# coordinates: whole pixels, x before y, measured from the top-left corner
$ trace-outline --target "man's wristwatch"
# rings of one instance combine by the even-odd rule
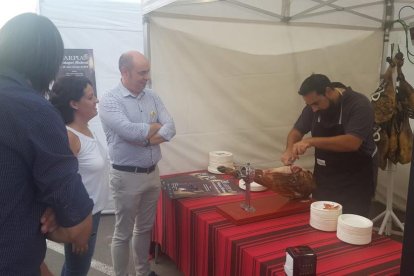
[[[148,139],[147,138],[144,142],[144,146],[146,147],[150,146],[150,140]]]

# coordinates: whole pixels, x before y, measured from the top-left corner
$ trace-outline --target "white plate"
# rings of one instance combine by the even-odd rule
[[[372,221],[365,217],[353,214],[343,214],[338,217],[338,222],[342,224],[346,227],[350,227],[354,229],[362,229],[360,230],[367,229],[372,229],[373,225]]]
[[[337,227],[332,225],[328,225],[328,226],[326,225],[318,224],[314,222],[310,222],[310,224],[309,225],[315,229],[326,232],[335,232],[337,229]]]
[[[224,174],[220,172],[215,168],[210,166],[209,165],[207,169],[208,171],[209,172],[215,174]]]
[[[311,210],[327,212],[342,212],[342,205],[341,205],[338,203],[330,201],[316,201],[311,204]],[[325,209],[325,205],[323,204],[327,204],[335,206],[339,206],[339,208],[333,209]]]
[[[250,189],[252,192],[256,192],[263,191],[267,190],[267,187],[261,185],[255,182],[252,182],[250,185]],[[246,189],[245,182],[243,179],[240,179],[239,182],[239,187],[244,190]]]
[[[345,232],[339,226],[337,229],[337,234],[336,232],[338,239],[339,239],[344,242],[351,244],[358,245],[363,245],[368,244],[371,242],[372,238],[372,234],[373,233],[362,236],[359,236],[351,235]]]
[[[325,231],[329,231],[329,232],[338,230],[337,229],[337,226],[336,221],[329,222],[325,222],[317,220],[318,219],[311,218],[309,222],[310,226],[318,230]]]

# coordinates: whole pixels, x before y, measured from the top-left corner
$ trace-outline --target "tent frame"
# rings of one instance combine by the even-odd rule
[[[191,18],[198,19],[203,18],[218,21],[226,21],[230,20],[241,21],[237,19],[230,19],[222,17],[211,17],[187,15],[169,13],[168,15],[164,13],[156,11],[158,9],[167,5],[172,6],[178,6],[200,4],[210,2],[225,2],[230,5],[236,6],[257,13],[261,14],[274,19],[273,21],[268,20],[263,22],[276,22],[294,24],[298,24],[302,25],[304,23],[295,22],[295,20],[306,18],[316,17],[321,15],[330,14],[340,11],[349,13],[375,22],[380,23],[384,26],[387,19],[386,17],[378,18],[357,11],[355,10],[363,7],[376,6],[385,4],[388,8],[388,4],[394,5],[395,0],[381,0],[373,2],[344,7],[334,3],[339,0],[310,0],[318,4],[296,14],[291,15],[290,0],[282,0],[281,5],[281,12],[280,14],[268,11],[242,2],[238,0],[190,0],[184,1],[164,0],[154,1],[149,0],[143,9],[143,15],[164,16],[180,18]],[[330,9],[318,12],[314,12],[315,10],[329,6]],[[362,28],[376,29],[378,28],[359,26],[357,27]],[[326,26],[337,26],[339,25],[323,23]],[[242,20],[245,22],[250,20]],[[344,28],[343,24],[341,27]]]

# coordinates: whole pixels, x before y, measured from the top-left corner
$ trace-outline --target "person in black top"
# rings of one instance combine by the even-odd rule
[[[0,275],[40,275],[40,267],[45,256],[47,237],[55,241],[76,243],[82,245],[87,243],[91,230],[91,212],[93,205],[81,181],[77,161],[70,150],[65,126],[57,110],[43,97],[57,73],[63,57],[63,42],[57,29],[49,19],[39,15],[27,13],[16,16],[7,22],[0,30]]]
[[[325,200],[337,202],[343,205],[343,213],[350,213],[368,216],[371,199],[374,194],[374,159],[376,148],[373,138],[374,115],[371,104],[366,96],[356,92],[340,83],[332,83],[325,75],[313,74],[305,79],[300,88],[299,93],[304,99],[306,106],[288,135],[286,149],[281,158],[282,162],[286,165],[291,164],[302,155],[311,147],[315,148],[315,160],[314,175],[317,187],[311,196],[317,200]],[[303,137],[311,131],[312,137]]]

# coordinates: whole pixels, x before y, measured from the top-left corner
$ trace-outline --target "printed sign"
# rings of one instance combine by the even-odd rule
[[[96,89],[95,69],[94,62],[93,53],[93,49],[64,49],[64,55],[63,59],[57,78],[65,76],[83,76],[89,79],[92,83],[95,91],[95,95],[97,94]]]

